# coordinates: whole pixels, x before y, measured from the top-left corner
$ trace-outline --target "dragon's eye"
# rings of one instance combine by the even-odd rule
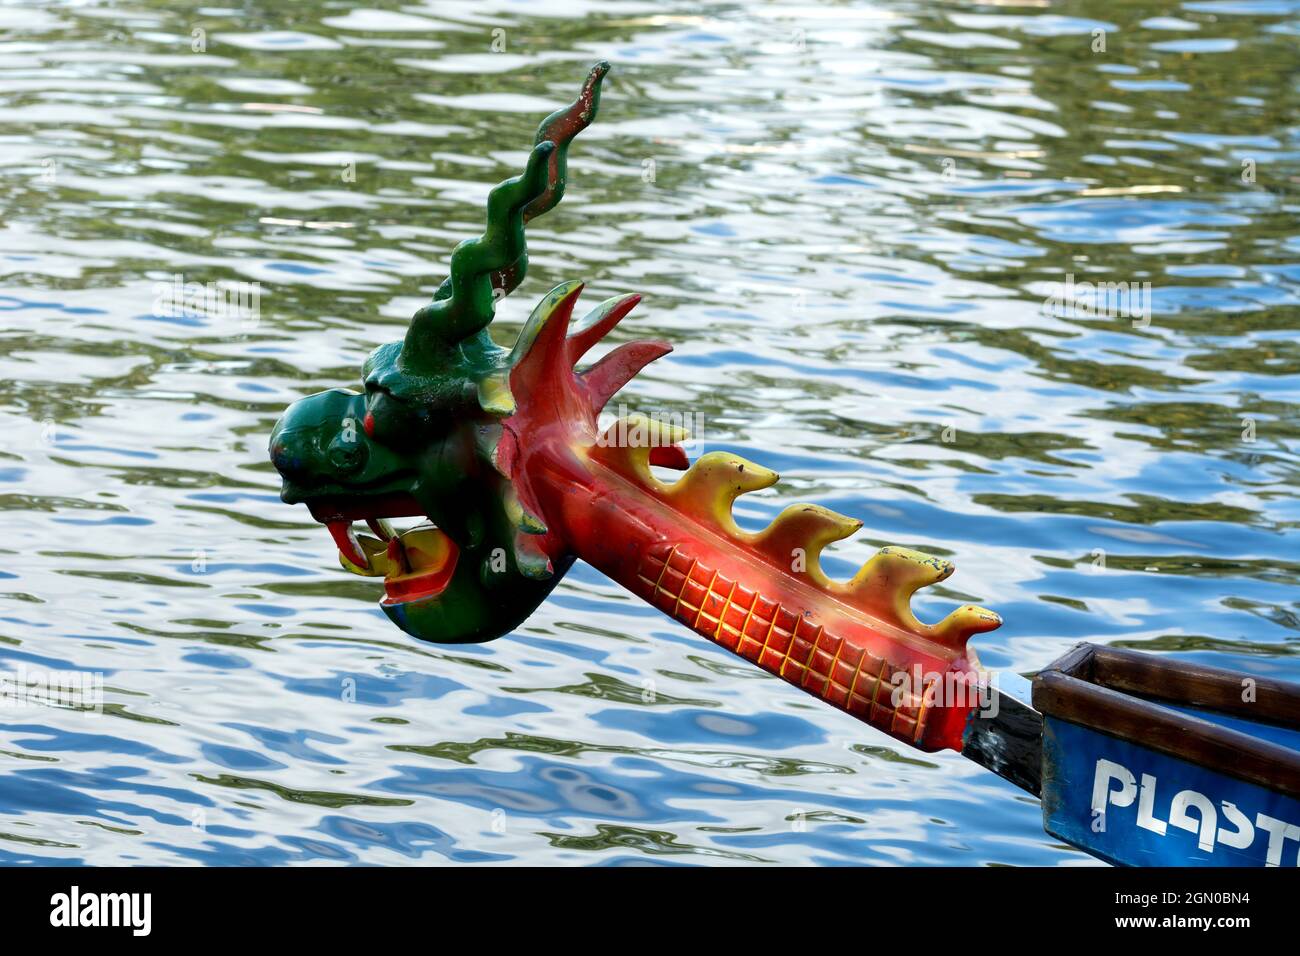
[[[367,399],[367,409],[363,424],[366,435],[374,441],[390,446],[403,446],[419,440],[427,440],[430,423],[428,414],[422,408],[406,403],[381,388],[370,388]]]

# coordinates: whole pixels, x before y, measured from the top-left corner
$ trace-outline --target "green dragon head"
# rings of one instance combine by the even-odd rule
[[[526,352],[544,317],[563,299],[571,309],[573,284],[559,287],[538,308],[513,350],[495,345],[487,331],[498,301],[518,286],[528,269],[524,224],[555,206],[564,195],[567,146],[595,117],[607,62],[594,65],[577,101],[542,121],[525,172],[496,186],[488,196],[486,232],[455,247],[450,272],[430,303],[415,314],[404,340],[375,348],[363,366],[364,392],[336,389],[300,399],[288,408],[270,435],[270,457],[283,479],[281,498],[288,503],[306,503],[315,519],[328,526],[347,570],[385,578],[384,611],[404,630],[422,639],[456,643],[489,640],[513,629],[543,600],[574,559],[561,548],[547,547],[545,526],[523,502],[511,477],[515,438],[502,425],[516,411],[508,373]],[[582,327],[608,329],[637,302],[629,295],[599,305]],[[396,535],[386,518],[425,516],[431,521]],[[354,533],[355,521],[366,521],[375,536]]]

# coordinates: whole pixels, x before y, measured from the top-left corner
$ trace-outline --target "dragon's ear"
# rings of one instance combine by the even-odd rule
[[[541,122],[525,173],[496,186],[488,196],[487,227],[481,236],[464,241],[453,251],[450,276],[442,283],[432,302],[414,315],[402,349],[401,364],[414,371],[440,362],[449,349],[485,328],[493,319],[496,301],[508,294],[522,282],[528,268],[524,224],[554,207],[563,196],[567,179],[567,152],[570,141],[595,118],[599,104],[601,83],[610,66],[604,60],[593,67],[576,101],[552,114]]]

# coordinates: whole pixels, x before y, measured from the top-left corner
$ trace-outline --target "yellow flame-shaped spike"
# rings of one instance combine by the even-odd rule
[[[779,474],[736,455],[723,452],[711,452],[702,456],[674,483],[663,491],[664,498],[681,511],[718,528],[734,537],[744,537],[743,533],[735,523],[732,513],[733,502],[742,494],[771,486],[779,480]]]
[[[778,564],[789,568],[791,572],[806,577],[822,588],[829,588],[833,583],[821,568],[819,557],[823,549],[831,543],[849,537],[862,527],[862,522],[815,504],[804,503],[789,506],[763,531],[755,537],[756,548]]]
[[[663,482],[653,475],[648,461],[651,446],[679,443],[688,437],[686,430],[665,425],[634,414],[614,422],[588,454],[654,494],[678,511],[716,529],[752,549],[779,570],[800,577],[824,591],[882,621],[953,649],[963,649],[969,636],[999,627],[1002,619],[992,611],[972,605],[962,606],[933,626],[920,622],[912,612],[910,601],[917,589],[946,580],[955,570],[950,562],[918,551],[892,546],[881,548],[849,582],[836,582],[825,576],[819,557],[828,544],[849,537],[862,527],[862,522],[812,503],[789,505],[765,530],[750,534],[739,529],[731,512],[736,499],[744,493],[772,486],[780,477],[774,472],[731,453],[713,452],[702,456],[673,484]]]
[[[913,615],[909,599],[918,588],[940,582],[950,576],[954,569],[950,562],[914,550],[895,547],[884,547],[877,552],[842,589],[845,598],[862,609],[914,632],[925,633],[930,630]]]
[[[932,638],[945,646],[957,649],[965,647],[967,640],[975,634],[993,630],[1001,625],[1002,619],[997,613],[981,607],[967,604],[962,606],[948,614],[943,620],[929,629]]]
[[[620,474],[647,488],[663,494],[669,486],[654,477],[649,464],[649,455],[652,447],[678,444],[690,438],[689,431],[679,426],[653,420],[639,413],[633,413],[619,419],[609,426],[589,452],[590,456],[612,468]]]

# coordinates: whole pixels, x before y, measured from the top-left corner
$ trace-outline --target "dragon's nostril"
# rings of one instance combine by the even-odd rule
[[[334,437],[327,448],[327,456],[332,466],[340,473],[350,473],[362,469],[368,460],[368,446],[353,433],[343,432]]]

